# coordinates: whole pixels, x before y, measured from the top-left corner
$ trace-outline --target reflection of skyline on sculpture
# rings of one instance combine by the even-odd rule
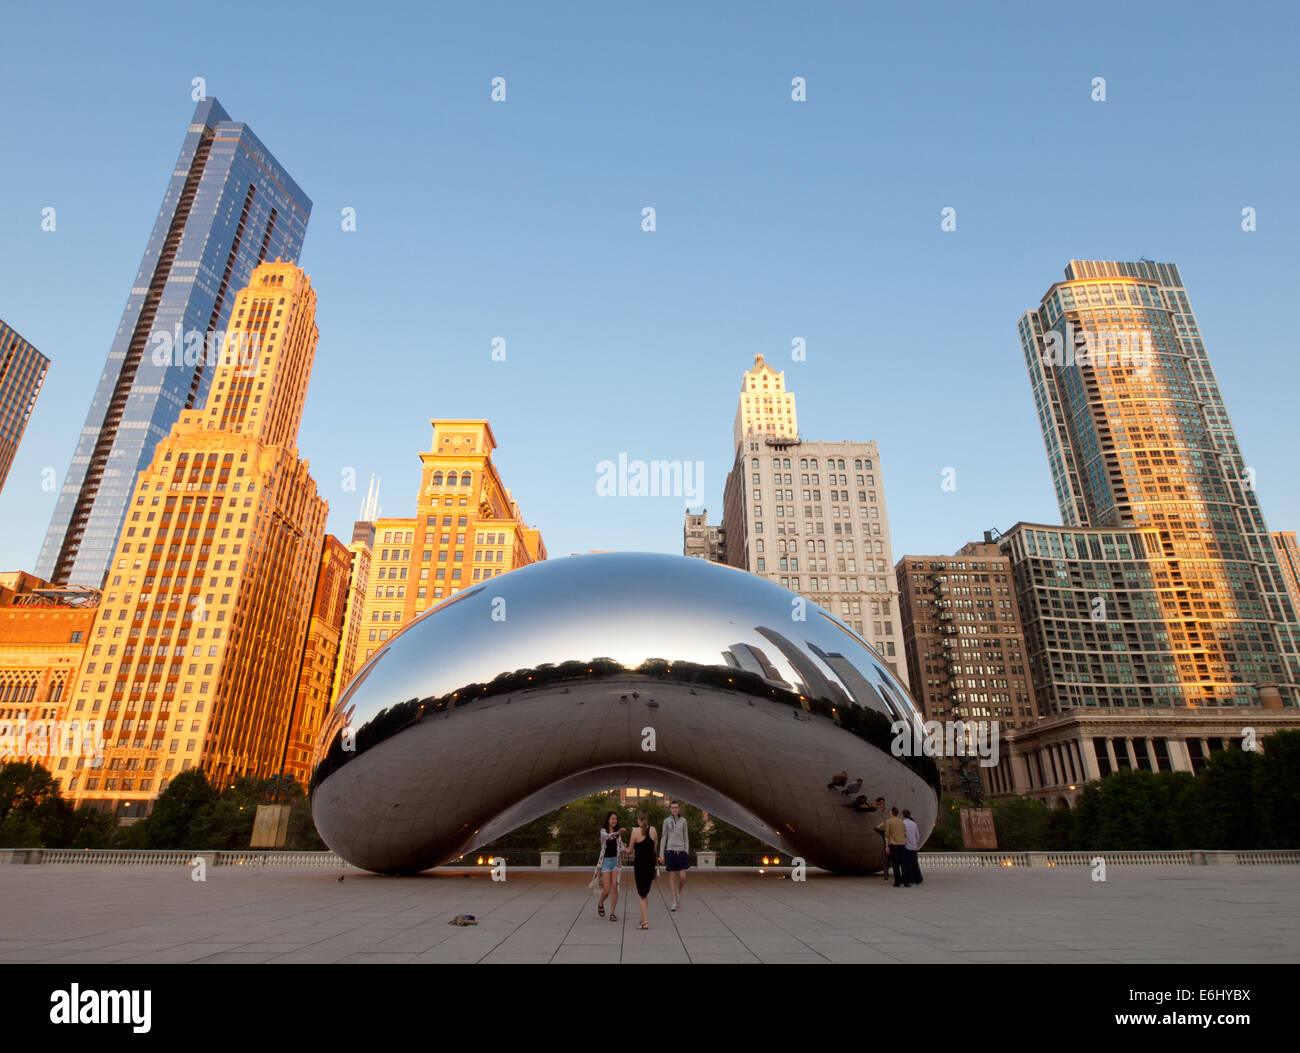
[[[442,695],[471,683],[489,681],[503,671],[534,668],[576,658],[609,658],[630,669],[657,659],[747,669],[778,687],[841,704],[861,704],[891,719],[920,720],[919,711],[895,683],[883,660],[860,638],[830,614],[809,603],[804,621],[789,619],[784,631],[766,625],[746,626],[756,639],[712,646],[698,629],[701,621],[716,617],[720,623],[735,626],[733,596],[719,584],[718,592],[656,590],[654,608],[599,590],[604,574],[588,561],[635,558],[653,561],[665,585],[679,579],[681,558],[649,553],[602,553],[547,561],[547,567],[579,564],[575,588],[529,601],[526,586],[541,565],[527,567],[461,593],[416,619],[374,656],[373,662],[388,661],[393,646],[425,619],[441,612],[440,624],[450,625],[453,612],[474,621],[471,631],[484,634],[485,648],[472,652],[438,649],[433,639],[427,667],[405,662],[384,670],[387,702]],[[772,590],[784,598],[789,591],[732,568],[707,562],[705,574],[747,592]],[[340,707],[357,707],[355,722],[363,722],[379,710],[364,699],[365,666],[340,698]],[[493,600],[505,599],[504,620],[492,620]]]
[[[621,785],[651,786],[696,804],[771,844],[833,870],[857,872],[879,869],[879,839],[826,783],[837,770],[849,769],[877,794],[912,810],[927,834],[937,815],[937,773],[931,760],[892,756],[890,725],[900,716],[920,726],[916,710],[881,658],[834,619],[773,582],[705,561],[655,554],[607,553],[537,563],[459,595],[410,624],[363,667],[328,720],[316,752],[311,789],[313,812],[323,838],[344,858],[368,869],[407,873],[435,865],[583,795]],[[355,741],[343,746],[344,714]]]

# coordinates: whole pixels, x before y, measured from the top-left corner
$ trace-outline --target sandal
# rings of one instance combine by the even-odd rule
[[[603,904],[598,904],[598,914],[600,917],[604,917],[606,913],[605,909]]]
[[[617,915],[611,912],[608,919],[612,922],[616,922],[618,920]]]
[[[637,929],[642,930],[648,930],[650,927],[648,923],[640,923],[637,925]]]

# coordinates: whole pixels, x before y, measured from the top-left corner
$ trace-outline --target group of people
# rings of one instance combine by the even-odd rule
[[[881,821],[874,827],[884,841],[885,862],[884,879],[887,884],[892,869],[895,887],[912,887],[923,882],[919,866],[919,827],[912,818],[909,809],[887,808],[884,797],[877,797],[873,803],[869,802],[867,796],[859,792],[864,784],[861,778],[849,783],[847,771],[842,771],[833,776],[826,788],[854,798],[847,806],[861,813],[874,813]]]
[[[648,898],[660,864],[664,865],[668,873],[672,900],[670,910],[676,912],[689,867],[689,839],[686,819],[680,813],[680,803],[674,800],[659,832],[650,826],[647,813],[643,810],[637,812],[637,824],[626,842],[627,829],[619,825],[619,814],[614,811],[608,812],[600,836],[600,851],[593,880],[599,884],[601,892],[597,905],[598,916],[606,917],[605,902],[610,899],[609,920],[615,923],[623,855],[630,850],[633,856],[633,869],[640,906],[641,919],[636,929],[647,931],[650,927],[647,914]]]

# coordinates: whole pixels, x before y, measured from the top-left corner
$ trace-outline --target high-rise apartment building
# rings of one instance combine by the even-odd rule
[[[969,542],[953,556],[903,556],[897,565],[903,643],[911,689],[928,721],[996,721],[1002,730],[1030,723],[1037,717],[1023,628],[1014,591],[1010,563],[993,542]],[[946,756],[938,761],[945,790],[958,791],[958,763]]]
[[[315,320],[316,295],[307,276],[294,265],[277,261],[258,265],[248,286],[235,296],[227,339],[257,350],[252,357],[238,356],[218,366],[205,407],[184,412],[138,477],[69,714],[104,720],[105,765],[74,772],[64,790],[74,799],[125,815],[141,815],[174,775],[198,765],[220,786],[239,776],[265,777],[278,773],[283,759],[321,557],[326,507],[295,445],[319,334]]]
[[[735,460],[724,489],[724,527],[726,563],[763,576],[801,594],[837,616],[873,646],[906,685],[908,673],[901,651],[897,582],[894,574],[879,452],[876,442],[817,442],[800,440],[792,393],[785,390],[784,377],[759,357],[743,376],[735,432]]]
[[[249,284],[254,267],[267,260],[298,258],[312,204],[246,124],[232,121],[215,98],[205,98],[196,108],[85,422],[38,561],[37,574],[53,582],[100,586],[104,580],[123,524],[138,472],[150,465],[155,447],[185,410],[204,404],[222,352],[217,344],[231,317],[233,293]]]
[[[1019,524],[999,541],[1011,558],[1031,649],[1036,695],[1044,713],[1089,706],[1249,706],[1300,703],[1300,660],[1296,614],[1254,490],[1253,475],[1242,458],[1177,267],[1146,261],[1072,261],[1036,308],[1020,318],[1019,332],[1065,527]]]
[[[0,490],[2,490],[48,368],[49,360],[4,321],[0,319]]]
[[[311,605],[311,614],[303,649],[296,696],[291,717],[283,764],[283,772],[306,788],[310,776],[311,758],[319,729],[331,704],[343,637],[352,555],[337,537],[327,534],[324,538]]]
[[[720,563],[726,563],[725,536],[722,525],[708,525],[707,508],[696,514],[687,509],[683,530],[683,554],[688,557],[701,558]]]
[[[1270,534],[1277,556],[1281,572],[1291,598],[1293,608],[1300,612],[1300,548],[1297,544],[1297,536],[1295,531],[1275,531]]]
[[[414,517],[381,517],[373,522],[374,538],[366,582],[356,581],[364,596],[360,624],[361,637],[348,679],[390,638],[419,614],[463,589],[547,557],[540,531],[524,523],[517,503],[505,487],[491,457],[497,443],[487,420],[433,420],[433,448],[420,454],[423,472]]]

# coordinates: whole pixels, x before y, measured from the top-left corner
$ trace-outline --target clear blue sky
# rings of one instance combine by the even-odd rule
[[[1298,175],[1296,42],[1296,4],[907,5],[855,3],[269,5],[25,5],[5,11],[0,182],[0,315],[54,361],[0,502],[0,569],[33,568],[57,493],[40,489],[43,468],[64,474],[193,109],[192,77],[264,141],[315,202],[302,260],[319,293],[320,343],[299,444],[330,504],[329,529],[347,538],[362,495],[342,490],[345,469],[381,476],[385,514],[411,513],[431,417],[488,417],[494,426],[502,475],[555,556],[598,548],[680,551],[683,500],[597,497],[596,462],[608,458],[703,460],[705,505],[718,518],[741,373],[759,352],[786,370],[805,438],[879,440],[895,553],[950,552],[988,527],[1059,519],[1014,325],[1074,258],[1151,258],[1180,265],[1270,528],[1300,528],[1295,461]],[[939,230],[943,207],[957,208],[957,231]],[[789,362],[794,337],[807,340],[807,362]],[[57,207],[57,231],[39,229],[45,205]],[[494,76],[506,78],[507,102],[489,100]],[[790,100],[794,76],[807,78],[807,102]],[[1239,229],[1244,206],[1257,209],[1257,232]],[[657,209],[657,231],[641,231],[642,207]],[[491,361],[492,338],[506,339],[507,362]],[[1107,102],[1090,100],[1095,76],[1106,78]],[[956,492],[939,487],[946,466],[958,469]],[[357,231],[341,230],[343,208],[356,208]]]

